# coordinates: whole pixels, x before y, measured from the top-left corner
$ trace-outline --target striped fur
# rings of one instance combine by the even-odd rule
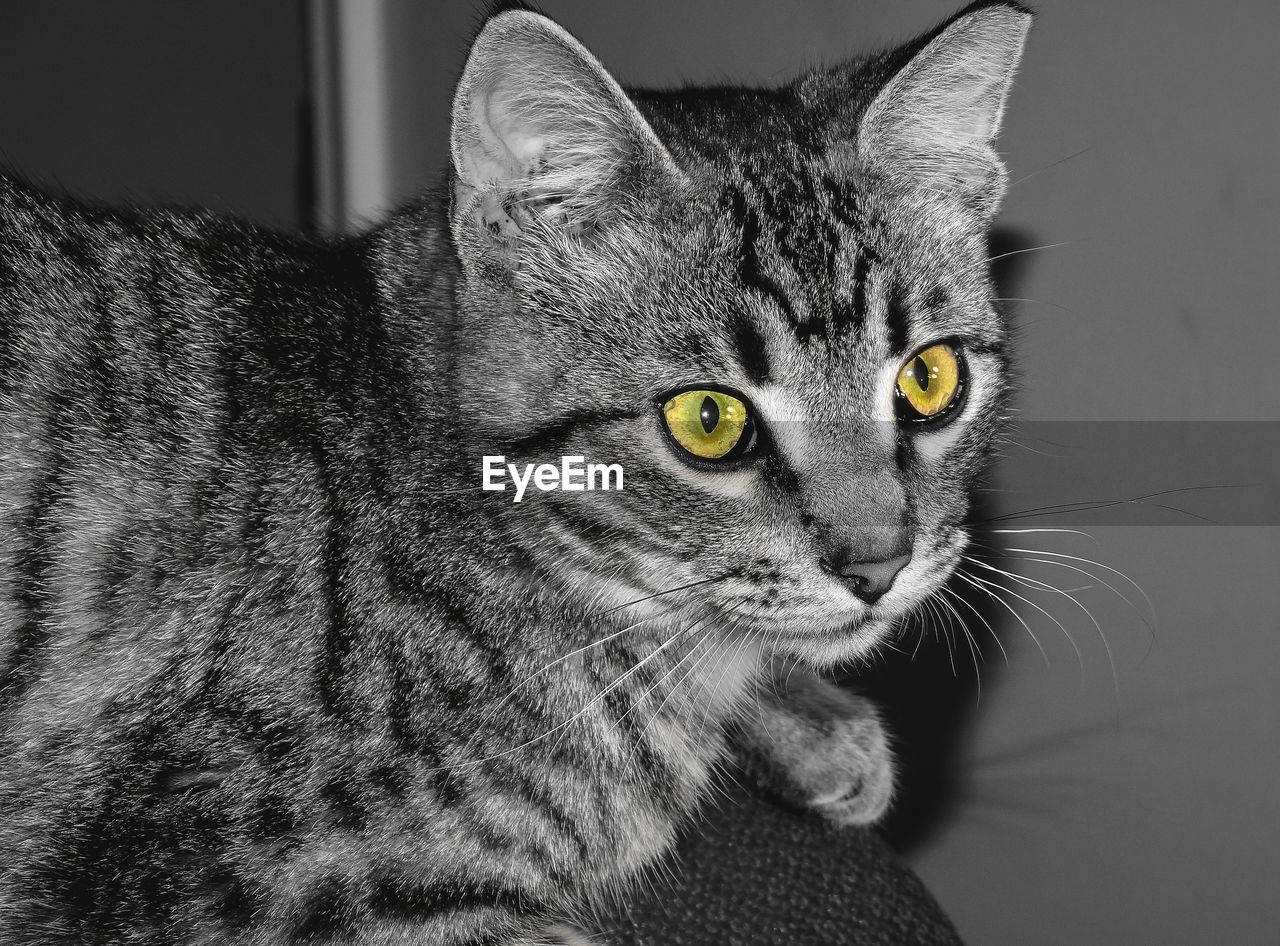
[[[624,92],[564,30],[526,11],[503,12],[485,26],[459,88],[450,180],[363,236],[327,242],[288,237],[198,212],[109,210],[53,197],[12,178],[0,180],[0,937],[5,944],[503,944],[529,941],[546,922],[583,915],[633,882],[662,853],[748,727],[739,724],[762,683],[798,662],[813,669],[866,654],[947,578],[966,539],[961,523],[1002,412],[1007,336],[990,296],[984,237],[1002,185],[986,139],[899,166],[922,89],[960,67],[980,91],[948,99],[949,122],[970,107],[993,136],[1026,21],[1017,7],[984,3],[903,49],[806,75],[781,88]],[[891,765],[874,711],[801,671],[801,707],[770,697],[764,716],[795,737],[772,760],[789,792],[840,821],[871,820],[887,805]],[[712,382],[749,396],[768,442],[759,459],[731,472],[691,467],[664,441],[655,399],[665,391]],[[892,373],[917,345],[944,336],[966,347],[973,381],[960,417],[940,431],[908,432],[891,419]],[[482,455],[525,464],[574,453],[626,467],[624,492],[532,494],[519,506],[479,488]],[[880,603],[864,605],[817,566],[821,545],[837,538],[872,556],[891,533],[910,542],[914,559]],[[841,786],[877,786],[862,802]]]

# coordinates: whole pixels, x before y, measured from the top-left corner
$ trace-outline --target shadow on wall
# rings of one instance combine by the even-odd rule
[[[844,674],[841,681],[879,701],[892,733],[899,766],[897,798],[882,831],[899,852],[908,854],[925,845],[965,794],[964,772],[958,763],[964,736],[978,712],[980,691],[998,686],[1004,660],[999,639],[1010,632],[1011,615],[991,597],[953,577],[944,596],[951,604],[915,617],[872,667]],[[1019,250],[1036,244],[1032,234],[1011,228],[996,228],[987,243],[998,297],[1018,298],[1029,257]],[[996,542],[984,532],[984,524],[1006,511],[997,509],[989,493],[978,492],[968,519],[976,541],[971,552],[993,565],[1003,567]]]

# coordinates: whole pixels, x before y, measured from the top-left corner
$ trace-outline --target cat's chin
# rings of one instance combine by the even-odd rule
[[[826,625],[803,630],[795,629],[775,639],[777,651],[818,669],[830,668],[873,656],[892,633],[896,623],[896,617],[882,617],[872,614],[864,614],[842,620],[835,620]]]

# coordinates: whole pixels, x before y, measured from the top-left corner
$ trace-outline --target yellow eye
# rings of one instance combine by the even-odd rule
[[[898,373],[895,394],[899,419],[922,421],[938,417],[954,404],[963,386],[963,369],[959,354],[949,344],[939,343],[923,349],[909,358]]]
[[[663,415],[669,431],[677,443],[693,456],[709,460],[718,460],[728,456],[740,447],[749,446],[752,421],[746,404],[739,398],[721,391],[701,389],[694,389],[679,393],[667,400],[663,406]]]

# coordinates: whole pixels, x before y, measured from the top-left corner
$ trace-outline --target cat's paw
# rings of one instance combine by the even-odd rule
[[[869,715],[845,717],[830,720],[825,732],[816,735],[808,753],[788,774],[804,790],[807,806],[832,822],[843,825],[863,825],[876,822],[886,813],[892,801],[895,781],[893,759],[885,729],[872,709]]]
[[[881,819],[893,801],[894,765],[888,737],[873,702],[814,677],[806,682],[794,681],[789,691],[766,703],[750,726],[752,736],[747,759],[750,768],[755,769],[764,787],[795,807],[811,810],[840,825],[865,825]]]

